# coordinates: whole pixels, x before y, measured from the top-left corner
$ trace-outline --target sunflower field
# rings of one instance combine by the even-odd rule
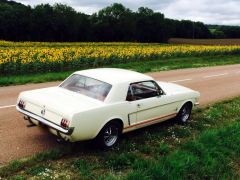
[[[163,59],[167,60],[173,57],[202,56],[227,55],[240,54],[240,46],[214,46],[192,45],[171,45],[139,43],[90,43],[59,43],[37,42],[18,42],[0,41],[0,75],[2,76],[39,73],[69,71],[97,67],[111,64],[131,62],[136,61],[147,61],[159,59]]]

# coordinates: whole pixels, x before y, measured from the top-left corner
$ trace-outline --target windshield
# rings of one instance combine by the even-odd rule
[[[59,86],[65,89],[85,95],[89,97],[103,101],[104,101],[108,94],[112,86],[109,84],[95,79],[80,75],[76,74],[71,75],[66,81],[65,81]]]

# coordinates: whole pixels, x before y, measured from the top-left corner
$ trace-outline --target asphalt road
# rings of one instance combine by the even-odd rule
[[[49,83],[33,84],[15,86],[1,87],[0,90],[0,165],[14,159],[26,157],[35,153],[40,152],[58,146],[58,144],[55,137],[46,131],[38,127],[26,128],[27,122],[23,120],[23,116],[17,112],[14,105],[15,105],[18,94],[22,91],[58,85],[60,82],[53,82]],[[168,71],[164,72],[150,73],[148,74],[158,80],[172,82],[183,85],[198,91],[201,93],[200,103],[202,106],[221,100],[227,99],[236,96],[240,96],[240,65],[230,65],[228,66],[224,66],[190,69]]]

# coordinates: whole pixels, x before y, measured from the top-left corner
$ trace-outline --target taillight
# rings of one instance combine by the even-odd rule
[[[24,101],[20,99],[19,103],[18,104],[19,108],[24,109],[26,104],[25,103]]]
[[[61,126],[65,128],[68,128],[69,126],[70,121],[65,119],[62,119],[61,122]]]

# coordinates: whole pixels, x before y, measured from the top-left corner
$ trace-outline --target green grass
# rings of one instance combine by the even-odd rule
[[[89,178],[94,178],[98,177],[96,176],[92,173],[92,170],[95,170],[93,169],[97,167],[97,165],[96,164],[92,165],[91,166],[88,162],[87,164],[87,161],[79,159],[78,159],[74,161],[73,164],[74,168],[76,168],[80,177]]]
[[[46,166],[42,165],[36,165],[38,166],[28,168],[26,171],[28,175],[34,176],[39,175],[47,171],[48,171],[48,166],[44,165]]]
[[[177,123],[173,120],[168,121],[132,132],[123,135],[121,140],[116,147],[108,151],[103,151],[96,149],[87,143],[78,143],[73,146],[69,144],[64,143],[60,149],[44,152],[27,159],[19,160],[14,161],[5,166],[0,168],[0,177],[8,179],[27,179],[31,178],[42,179],[51,179],[55,178],[62,179],[238,179],[240,176],[240,116],[240,97],[217,103],[210,106],[194,110],[192,118],[187,124],[183,125]]]
[[[170,70],[177,69],[190,68],[194,68],[212,66],[223,65],[236,64],[240,64],[240,56],[234,55],[226,55],[224,56],[218,56],[198,57],[194,57],[174,58],[164,59],[144,61],[138,62],[132,62],[121,64],[116,64],[105,66],[98,66],[101,67],[109,67],[129,69],[143,73],[148,72],[153,72]],[[0,77],[0,86],[14,85],[30,83],[37,83],[53,81],[60,81],[64,79],[72,73],[72,72],[58,72],[50,73],[52,72],[42,74],[38,74],[22,75],[16,76]]]
[[[217,178],[215,179],[234,177],[234,172],[231,166],[235,158],[239,158],[240,152],[240,122],[236,122],[231,125],[218,129],[212,129],[207,131],[203,133],[197,138],[189,141],[183,144],[177,149],[166,156],[161,156],[156,160],[143,160],[144,164],[142,165],[139,161],[134,161],[132,166],[134,171],[140,172],[136,176],[141,176],[146,178],[155,179],[174,179],[177,177],[180,179],[193,179],[197,178],[202,179]],[[131,173],[126,176],[130,177],[134,176]],[[146,164],[150,164],[147,167]]]

